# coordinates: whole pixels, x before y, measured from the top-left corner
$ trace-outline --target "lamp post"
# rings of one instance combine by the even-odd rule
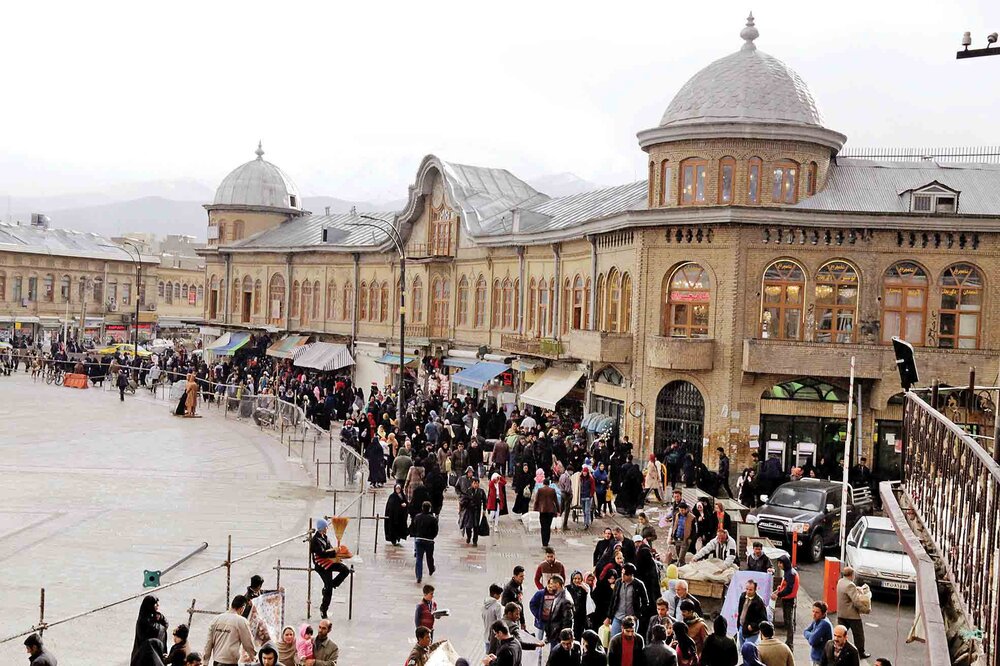
[[[136,363],[138,359],[139,343],[139,318],[140,302],[139,293],[141,281],[141,249],[136,243],[126,238],[121,240],[121,244],[107,246],[110,247],[116,247],[126,253],[135,266],[136,271],[135,296],[135,318],[133,323],[134,335],[133,363]],[[131,252],[135,251],[135,257]]]
[[[371,222],[356,222],[357,226],[369,227],[379,231],[387,237],[393,244],[399,256],[400,266],[399,313],[399,370],[397,404],[397,427],[402,428],[405,401],[404,392],[405,383],[404,378],[406,360],[405,359],[405,290],[406,282],[405,278],[406,258],[405,248],[401,237],[397,229],[390,223],[379,218],[358,213],[358,217]]]

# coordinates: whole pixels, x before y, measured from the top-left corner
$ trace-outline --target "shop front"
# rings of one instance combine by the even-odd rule
[[[104,327],[104,340],[113,343],[120,343],[127,342],[130,338],[128,328],[125,324],[119,323],[106,323]]]
[[[519,395],[519,402],[546,410],[556,411],[566,422],[578,423],[582,420],[586,394],[583,378],[585,373],[574,366],[552,366],[541,371],[535,370],[523,376],[524,382],[531,385]]]

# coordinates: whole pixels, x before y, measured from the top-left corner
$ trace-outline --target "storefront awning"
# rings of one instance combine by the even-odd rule
[[[459,384],[477,389],[481,389],[489,382],[502,373],[508,370],[509,366],[502,363],[482,361],[454,375],[451,379],[454,384]]]
[[[400,362],[400,358],[398,354],[386,354],[375,361],[378,363],[388,365],[394,365],[398,366]],[[418,357],[406,355],[406,365],[414,365],[419,359]]]
[[[237,350],[246,345],[250,337],[248,332],[236,332],[228,333],[214,343],[208,348],[215,354],[221,356],[233,355]],[[223,344],[218,343],[223,342]]]
[[[536,369],[544,366],[544,361],[539,360],[519,358],[514,360],[511,365],[513,369],[519,372],[525,373],[534,371]]]
[[[39,317],[39,321],[40,325],[44,328],[58,328],[62,326],[62,320],[58,317]]]
[[[349,366],[355,363],[346,345],[322,342],[317,342],[294,349],[293,362],[295,366],[315,369],[323,371],[330,371]]]
[[[477,364],[477,359],[448,357],[443,359],[442,364],[447,367],[470,368]]]
[[[15,316],[14,320],[16,323],[31,324],[36,324],[40,322],[39,317],[35,316]]]
[[[570,392],[584,373],[577,370],[550,367],[542,375],[539,380],[519,396],[521,402],[548,409],[555,409],[556,403]]]
[[[287,335],[270,346],[266,351],[266,355],[281,359],[294,358],[300,347],[306,344],[309,336]]]

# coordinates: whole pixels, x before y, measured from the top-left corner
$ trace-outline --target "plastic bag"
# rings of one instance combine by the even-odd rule
[[[602,624],[599,629],[598,632],[599,637],[604,648],[607,649],[609,645],[611,638],[611,633],[610,628],[607,624]]]
[[[857,598],[855,604],[857,611],[861,614],[867,614],[871,613],[872,607],[872,592],[869,586],[867,584],[857,588],[858,592]]]

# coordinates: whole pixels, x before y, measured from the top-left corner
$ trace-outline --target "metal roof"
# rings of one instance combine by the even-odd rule
[[[623,213],[630,210],[646,209],[648,200],[648,185],[646,180],[572,195],[549,200],[530,209],[530,215],[522,214],[518,231],[529,233],[565,229],[587,221],[600,219]]]
[[[88,258],[112,261],[120,261],[131,262],[131,258],[126,250],[106,237],[89,232],[24,225],[16,225],[0,222],[0,251],[6,251],[45,255]],[[160,258],[142,254],[142,263],[159,263]]]
[[[296,187],[289,177],[278,167],[262,158],[264,152],[259,144],[256,152],[257,158],[241,165],[228,174],[219,186],[212,205],[226,205],[255,206],[301,210],[301,198]]]
[[[348,213],[317,214],[301,217],[294,217],[273,228],[241,241],[232,244],[228,247],[244,249],[279,248],[318,246],[347,246],[363,248],[374,248],[385,244],[387,240],[384,235],[379,234],[369,227],[358,225],[365,220],[359,216],[365,214],[393,224],[396,213],[392,212],[372,212],[368,213],[346,212]],[[323,243],[323,229],[327,229],[327,242]]]
[[[826,184],[822,191],[794,206],[801,209],[881,213],[905,213],[911,210],[909,193],[935,181],[959,192],[958,215],[1000,215],[1000,165],[935,161],[931,160],[913,161],[883,161],[840,158],[830,168]]]
[[[497,229],[502,230],[509,225],[512,209],[530,207],[548,200],[548,196],[538,191],[505,169],[482,167],[439,161],[453,200],[462,210],[462,217],[473,235],[494,233]]]

